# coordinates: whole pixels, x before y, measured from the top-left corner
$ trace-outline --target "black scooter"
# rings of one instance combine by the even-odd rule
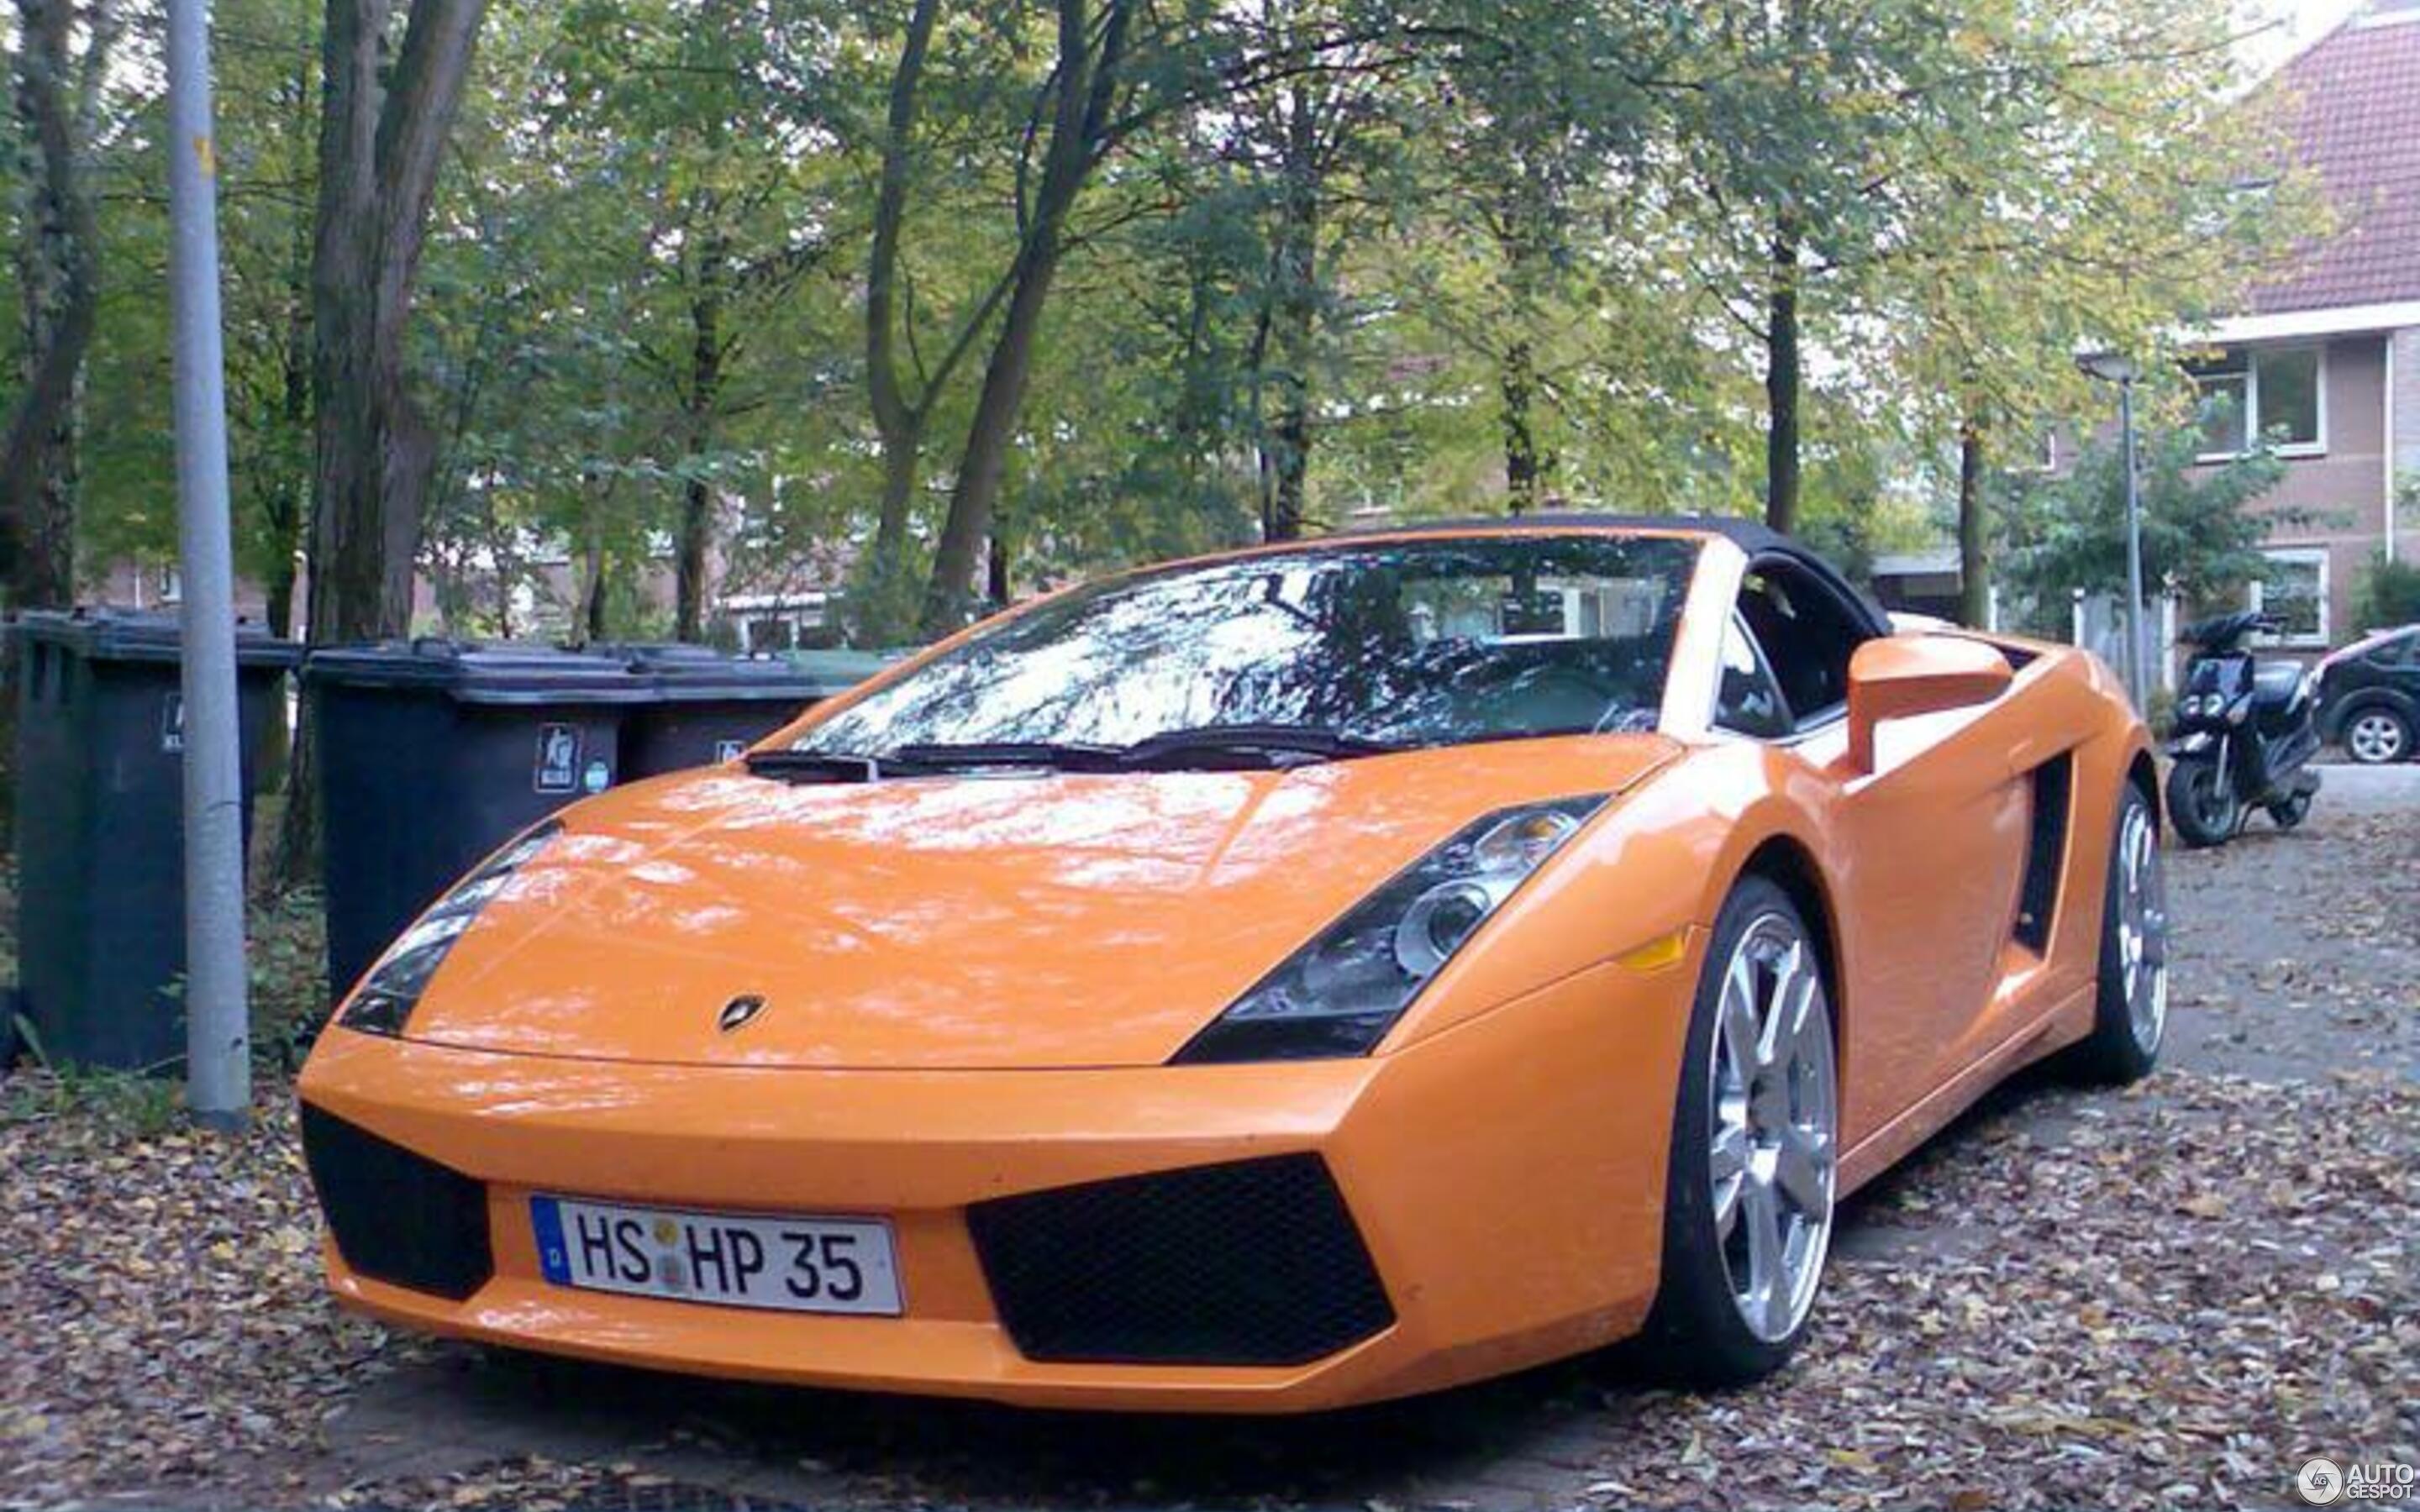
[[[2257,662],[2242,642],[2254,632],[2274,632],[2276,622],[2257,612],[2238,612],[2197,622],[2182,630],[2180,640],[2195,647],[2175,708],[2166,797],[2171,825],[2187,845],[2200,847],[2221,844],[2241,832],[2253,808],[2265,808],[2280,829],[2290,829],[2306,816],[2321,779],[2308,764],[2319,748],[2312,680],[2302,666],[2288,661]]]

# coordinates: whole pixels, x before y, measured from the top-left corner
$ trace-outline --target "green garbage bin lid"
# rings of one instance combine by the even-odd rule
[[[458,640],[440,637],[313,648],[302,665],[305,683],[430,693],[470,704],[630,704],[652,701],[655,689],[614,659],[540,644]]]
[[[780,658],[805,675],[819,681],[825,697],[832,696],[850,688],[896,664],[922,648],[907,648],[892,650],[873,651],[827,649],[783,653]]]
[[[759,702],[801,704],[824,698],[854,683],[854,679],[835,684],[830,676],[773,656],[737,655],[705,646],[677,642],[595,642],[580,649],[586,654],[613,658],[647,682],[660,700],[682,702]]]
[[[85,660],[176,664],[181,660],[182,617],[172,611],[118,609],[104,607],[69,610],[30,610],[15,615],[8,628],[12,636],[54,645]],[[239,620],[236,625],[236,654],[239,666],[289,668],[301,659],[302,646],[273,636],[259,625]]]

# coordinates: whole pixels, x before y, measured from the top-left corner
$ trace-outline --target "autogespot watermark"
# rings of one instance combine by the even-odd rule
[[[2315,1458],[2306,1462],[2296,1476],[2296,1487],[2304,1500],[2315,1505],[2374,1502],[2381,1503],[2420,1502],[2420,1470],[2410,1464],[2386,1461],[2341,1464],[2330,1458]]]

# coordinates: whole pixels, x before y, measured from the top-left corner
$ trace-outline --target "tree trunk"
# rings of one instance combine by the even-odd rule
[[[1281,379],[1278,412],[1270,426],[1269,456],[1266,463],[1271,482],[1264,520],[1264,538],[1268,541],[1290,541],[1301,537],[1306,515],[1308,464],[1312,441],[1308,383],[1291,376]]]
[[[723,346],[721,321],[726,249],[719,236],[709,236],[703,244],[690,305],[693,338],[690,371],[687,390],[690,473],[685,484],[675,562],[675,640],[696,643],[704,639],[709,549],[713,532],[714,488],[701,470],[714,444],[715,421],[721,399]]]
[[[1961,575],[1960,621],[1969,628],[1989,628],[1991,588],[1987,509],[1984,495],[1984,426],[1981,418],[1970,412],[1960,423],[1960,470],[1958,486],[1958,539]]]
[[[884,480],[874,555],[876,582],[894,582],[903,570],[909,514],[930,388],[918,404],[908,401],[899,371],[899,256],[907,211],[922,79],[939,0],[916,0],[890,90],[866,285],[867,376],[872,416],[882,448]]]
[[[298,556],[303,547],[302,532],[308,514],[308,482],[281,468],[262,504],[271,546],[265,587],[267,626],[274,636],[289,637],[296,633],[294,611]],[[287,332],[281,358],[281,419],[289,436],[302,436],[311,424],[312,348],[310,319],[310,239],[299,227],[287,276]]]
[[[1539,506],[1546,466],[1536,438],[1532,411],[1535,379],[1534,347],[1526,337],[1512,342],[1502,361],[1499,377],[1503,442],[1510,513],[1518,517]]]
[[[1799,344],[1799,245],[1792,217],[1780,215],[1770,247],[1771,275],[1768,297],[1766,392],[1768,406],[1766,524],[1786,534],[1797,529],[1800,500],[1800,409],[1802,375]]]
[[[1321,118],[1310,86],[1298,84],[1289,92],[1290,109],[1283,129],[1283,153],[1268,332],[1276,361],[1277,410],[1264,446],[1264,538],[1274,542],[1300,537],[1307,514],[1307,482],[1313,434],[1311,410],[1319,308],[1319,245],[1325,165],[1319,151]]]
[[[458,105],[486,0],[411,0],[401,47],[390,72],[381,69],[394,0],[327,0],[321,55],[319,171],[312,262],[312,393],[316,417],[306,634],[320,645],[409,633],[424,499],[434,465],[435,440],[406,391],[404,339],[442,153]],[[277,871],[288,882],[315,873],[318,847],[311,730],[307,719],[298,737]]]
[[[581,595],[576,617],[582,642],[592,644],[607,640],[607,562],[602,515],[616,487],[609,478],[601,497],[587,499],[582,535],[582,574],[581,579]]]
[[[1011,550],[1004,521],[997,517],[987,545],[985,602],[993,609],[1008,607],[1012,597],[1011,566]]]
[[[485,0],[411,0],[400,53],[382,90],[380,67],[392,0],[328,0],[322,55],[320,168],[313,262],[313,393],[317,412],[309,631],[318,642],[408,632],[422,507],[434,462],[434,440],[406,390],[404,339],[442,150],[458,108]]]
[[[1116,94],[1132,0],[1109,0],[1095,54],[1088,0],[1059,0],[1058,96],[1041,180],[1016,261],[1005,316],[991,352],[926,590],[921,624],[927,636],[944,633],[962,622],[971,589],[976,552],[987,532],[1029,379],[1032,349],[1062,254],[1065,219],[1098,160]]]
[[[83,184],[70,38],[73,8],[69,0],[20,0],[19,43],[12,102],[29,166],[25,239],[17,250],[25,331],[24,385],[0,432],[0,577],[12,608],[63,607],[75,596],[73,552],[77,458],[75,410],[85,360],[96,325],[99,300],[96,229],[91,203]]]

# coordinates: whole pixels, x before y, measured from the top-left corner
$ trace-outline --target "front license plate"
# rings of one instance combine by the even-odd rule
[[[814,1313],[899,1315],[902,1305],[892,1230],[878,1220],[765,1216],[653,1209],[539,1196],[532,1197],[533,1221],[544,1275],[552,1283],[582,1288],[736,1306]]]

